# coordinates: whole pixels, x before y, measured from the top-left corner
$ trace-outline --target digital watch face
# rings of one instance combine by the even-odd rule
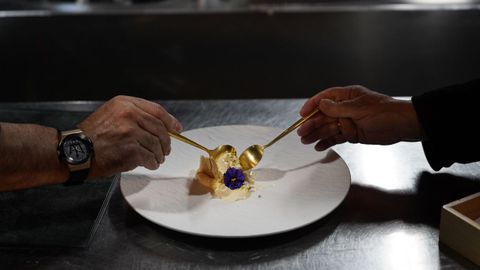
[[[88,148],[88,144],[80,138],[76,137],[71,137],[67,139],[66,139],[63,144],[62,149],[67,162],[71,164],[78,164],[86,162],[89,159],[90,155],[90,151]]]

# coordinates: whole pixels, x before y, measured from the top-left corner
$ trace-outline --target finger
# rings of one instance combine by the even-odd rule
[[[179,133],[182,132],[183,128],[182,124],[175,117],[169,113],[170,116],[173,122],[173,129],[177,132]]]
[[[151,121],[143,121],[142,127],[146,129],[157,136],[160,140],[163,150],[163,154],[169,155],[171,151],[171,140],[168,131],[172,131],[181,132],[183,128],[180,122],[163,108],[162,106],[157,103],[142,99],[138,98],[133,98],[133,103],[138,107],[143,110],[147,113],[153,116],[160,121],[154,121],[145,115],[145,119],[149,120]]]
[[[142,166],[146,168],[151,170],[155,170],[159,168],[160,164],[164,162],[163,161],[161,162],[157,161],[157,159],[153,153],[149,150],[140,145],[138,148],[137,156],[138,154],[137,162],[136,162],[138,166]]]
[[[161,144],[159,138],[144,130],[140,129],[138,131],[138,135],[136,135],[137,141],[142,148],[152,153],[155,159],[159,164],[163,163],[165,158],[164,155],[163,149]]]
[[[159,106],[158,104],[148,101],[142,99],[138,99],[133,97],[124,97],[130,100],[130,103],[134,105],[133,109],[135,112],[130,114],[130,115],[141,129],[147,131],[152,135],[156,137],[160,144],[161,148],[154,147],[154,144],[150,141],[146,141],[145,137],[142,142],[144,146],[150,149],[157,157],[160,162],[163,158],[164,160],[164,155],[168,155],[171,150],[171,141],[169,136],[167,132],[167,128],[162,120],[149,112],[148,110],[154,110],[149,105]],[[165,110],[164,113],[171,117]],[[148,136],[145,134],[141,135],[143,136]]]
[[[322,140],[336,135],[340,133],[338,127],[337,122],[333,122],[328,124],[327,124],[320,127],[314,130],[308,134],[304,136],[301,137],[301,142],[304,144],[310,144],[319,140]]]
[[[139,113],[140,117],[136,120],[138,124],[141,129],[145,130],[157,138],[160,144],[161,148],[161,155],[168,155],[171,151],[171,140],[164,123],[160,120],[147,113],[140,111]]]
[[[319,151],[323,151],[337,144],[340,144],[346,142],[345,138],[340,134],[338,134],[320,141],[315,145],[315,150]]]
[[[316,108],[318,108],[321,100],[325,99],[338,100],[343,100],[347,98],[350,94],[350,90],[349,87],[331,87],[321,91],[306,101],[300,111],[300,115],[303,117],[307,116],[310,113]]]
[[[144,147],[137,141],[133,140],[134,141],[128,141],[114,149],[111,147],[106,151],[101,152],[97,157],[96,162],[91,165],[95,170],[95,175],[109,175],[118,172],[124,172],[132,170],[140,166],[142,166],[151,170],[158,169],[160,164],[154,154],[149,150]]]
[[[351,118],[356,116],[359,106],[361,106],[355,99],[351,100],[347,100],[338,102],[328,99],[321,99],[319,105],[320,110],[326,115],[333,118]]]
[[[318,104],[314,98],[313,97],[309,99],[304,103],[304,104],[300,110],[299,114],[303,117],[305,117],[311,113],[315,108],[318,108]]]
[[[318,115],[308,120],[300,126],[297,130],[297,134],[300,136],[304,136],[312,132],[316,129],[322,126],[336,121],[336,119],[326,116],[321,113],[318,113]]]
[[[340,118],[338,121],[338,127],[340,132],[346,140],[347,141],[351,143],[358,143],[359,141],[357,130],[357,128],[352,120],[348,118]]]

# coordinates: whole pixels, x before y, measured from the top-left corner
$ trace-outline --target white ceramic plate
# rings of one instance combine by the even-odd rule
[[[263,158],[255,170],[255,178],[258,188],[248,199],[230,202],[215,198],[196,182],[193,178],[198,167],[200,156],[207,153],[172,138],[172,152],[158,170],[152,172],[141,167],[121,175],[121,190],[126,200],[140,215],[157,224],[178,231],[197,235],[217,237],[251,237],[269,235],[293,230],[317,221],[332,211],[343,201],[350,187],[350,173],[348,167],[339,155],[332,150],[317,152],[313,149],[313,145],[302,145],[297,134],[293,132],[266,150]],[[182,134],[210,149],[222,144],[232,144],[239,153],[252,144],[266,144],[282,130],[270,127],[234,125],[210,127],[186,131]]]

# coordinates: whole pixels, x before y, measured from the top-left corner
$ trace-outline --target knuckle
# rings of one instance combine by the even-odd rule
[[[133,138],[133,136],[135,133],[135,128],[132,128],[134,127],[127,125],[122,126],[118,127],[118,131],[122,137],[123,138]],[[133,145],[129,146],[132,147]]]
[[[130,106],[125,106],[119,111],[119,115],[123,118],[129,119],[134,118],[135,114],[133,108]]]
[[[336,123],[337,122],[333,123],[328,126],[330,134],[332,134],[333,135],[338,133],[341,132],[341,131],[338,124]]]
[[[117,95],[111,99],[116,102],[123,102],[129,99],[128,98],[128,97],[124,95]]]
[[[142,164],[142,155],[138,145],[133,143],[128,143],[130,144],[126,144],[124,149],[125,149],[124,157],[127,162],[125,163],[135,164],[133,165],[137,166]]]

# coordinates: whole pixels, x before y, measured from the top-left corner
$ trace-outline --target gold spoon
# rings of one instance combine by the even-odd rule
[[[168,132],[170,136],[175,138],[185,143],[189,144],[202,150],[203,150],[208,153],[210,157],[216,160],[221,156],[228,153],[231,153],[236,156],[237,155],[236,150],[233,146],[229,145],[221,145],[214,149],[210,150],[205,147],[178,133],[174,132]]]
[[[253,145],[249,147],[240,155],[239,159],[240,165],[243,170],[248,170],[256,167],[262,158],[264,153],[264,150],[275,143],[289,133],[294,130],[301,125],[306,121],[317,113],[320,110],[317,108],[311,113],[307,116],[298,120],[267,144],[265,145]]]

